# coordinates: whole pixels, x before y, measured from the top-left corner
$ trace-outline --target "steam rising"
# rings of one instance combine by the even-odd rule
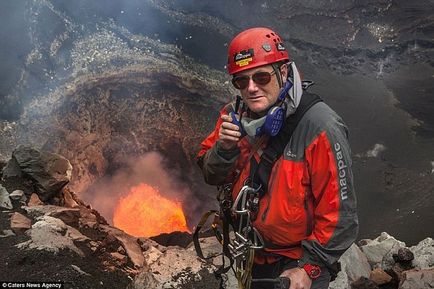
[[[160,154],[156,152],[150,152],[138,158],[131,158],[126,160],[119,170],[110,177],[105,177],[99,180],[93,185],[81,196],[86,202],[90,203],[106,218],[109,223],[112,223],[113,212],[120,197],[126,195],[130,191],[131,187],[144,183],[157,189],[164,197],[181,202],[186,213],[193,212],[199,206],[199,202],[185,183],[181,181],[179,173],[174,169],[170,169],[166,159]]]

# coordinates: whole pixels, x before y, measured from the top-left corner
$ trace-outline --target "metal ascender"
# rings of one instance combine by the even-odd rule
[[[253,226],[253,222],[256,218],[259,208],[259,191],[261,187],[256,189],[244,184],[233,204],[231,211],[235,218],[235,225],[234,237],[229,239],[228,247],[235,261],[236,269],[235,273],[238,280],[238,285],[239,289],[249,289],[251,282],[251,270],[253,263],[255,252],[257,250],[263,249],[265,245],[263,238],[257,229]]]

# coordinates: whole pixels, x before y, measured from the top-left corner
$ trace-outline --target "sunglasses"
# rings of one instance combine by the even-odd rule
[[[274,69],[272,72],[258,72],[254,73],[251,77],[246,75],[240,76],[236,76],[232,79],[232,83],[236,89],[244,89],[248,87],[251,78],[256,84],[260,85],[264,85],[268,84],[271,80],[271,76],[275,73]]]

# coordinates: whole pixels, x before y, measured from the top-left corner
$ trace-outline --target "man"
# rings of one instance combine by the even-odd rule
[[[331,273],[336,273],[337,260],[354,241],[358,230],[358,224],[351,166],[350,150],[347,137],[347,129],[341,118],[322,101],[317,101],[307,108],[301,108],[303,101],[314,96],[302,90],[302,82],[295,64],[289,61],[289,56],[278,34],[267,28],[253,28],[242,32],[233,39],[228,50],[228,72],[233,76],[232,83],[241,93],[242,105],[230,103],[222,109],[214,130],[202,143],[198,158],[206,182],[213,185],[231,184],[233,201],[244,185],[260,190],[259,204],[252,224],[266,242],[265,248],[256,252],[252,272],[252,279],[287,277],[291,282],[290,289],[328,289]],[[284,139],[286,133],[288,138],[276,161],[271,161],[271,170],[260,173],[261,156],[277,138]],[[288,132],[289,120],[303,109],[304,113],[293,128]],[[273,288],[273,284],[269,282],[253,282],[251,288]],[[283,112],[283,122],[278,118]]]

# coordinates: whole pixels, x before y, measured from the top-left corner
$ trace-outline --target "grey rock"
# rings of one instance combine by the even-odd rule
[[[361,251],[365,254],[370,265],[373,266],[379,265],[383,270],[388,269],[389,265],[394,263],[393,254],[397,253],[399,249],[406,246],[404,242],[399,241],[385,232],[382,232],[380,236],[373,240],[364,240],[366,244],[360,247]]]
[[[30,240],[15,245],[20,249],[31,250],[44,250],[56,254],[63,249],[69,249],[84,258],[84,254],[74,243],[68,231],[72,228],[59,219],[48,216],[43,216],[34,224],[33,224],[31,229],[26,232],[31,238]],[[77,233],[75,230],[73,234]]]
[[[218,288],[218,283],[213,274],[215,267],[208,263],[204,262],[191,253],[191,251],[178,247],[172,247],[163,253],[152,249],[145,252],[145,255],[150,254],[155,255],[151,258],[146,258],[149,263],[137,276],[134,281],[131,288],[138,289],[152,288],[156,289],[171,288]]]
[[[0,238],[3,238],[11,236],[15,236],[15,233],[11,230],[3,230],[0,234]]]
[[[205,258],[211,258],[210,261],[217,268],[222,265],[222,259],[220,254],[222,253],[222,246],[215,237],[210,237],[204,238],[199,239],[200,244]],[[232,270],[230,270],[223,276],[223,280],[225,288],[237,288],[238,282]],[[192,253],[192,254],[196,256],[196,252],[193,243],[188,248]]]
[[[15,201],[21,200],[25,201],[26,199],[26,198],[23,191],[21,190],[15,190],[8,196],[13,200],[17,200]]]
[[[330,282],[328,289],[351,289],[350,283],[347,276],[346,272],[341,270],[338,274],[336,278],[333,282]]]
[[[391,250],[384,255],[382,262],[375,265],[373,266],[378,267],[379,267],[384,270],[388,270],[392,268],[396,263],[396,257],[400,249],[401,250],[405,248],[406,247],[400,247],[400,245],[396,245],[392,247]],[[411,261],[408,265],[407,263],[405,267],[407,269],[412,269],[408,266],[411,266]]]
[[[7,163],[5,167],[3,168],[2,173],[2,177],[4,180],[11,179],[21,179],[22,177],[22,172],[18,163],[16,159],[15,158],[11,158]]]
[[[413,265],[418,269],[427,269],[434,266],[434,240],[431,238],[426,238],[420,242],[415,246],[410,247],[410,250],[413,252],[414,256]]]
[[[48,200],[52,197],[60,193],[61,189],[71,180],[72,167],[69,161],[60,155],[41,151],[29,146],[20,145],[13,151],[11,162],[12,164],[17,163],[23,175],[29,178],[34,182],[38,195],[42,201]],[[15,168],[13,172],[17,176],[15,164],[10,166]]]
[[[358,279],[363,276],[368,278],[370,276],[371,268],[366,257],[357,245],[353,244],[341,257],[340,259],[342,270],[346,272],[347,275],[350,282],[354,281]]]
[[[341,266],[341,270],[338,274],[337,278],[329,284],[329,289],[343,289],[350,288],[350,283],[355,281],[362,277],[367,278],[370,276],[371,268],[366,257],[359,248],[356,244],[352,244],[352,246],[341,256],[340,260]]]
[[[22,207],[27,213],[31,218],[35,219],[39,217],[41,217],[47,214],[49,214],[58,210],[63,210],[64,208],[59,206],[51,205],[35,205],[33,206],[24,206]]]
[[[8,191],[1,185],[0,186],[0,207],[2,208],[9,209],[13,209],[13,208],[9,195]]]
[[[33,218],[36,218],[44,216],[49,216],[60,219],[68,225],[75,227],[81,227],[97,228],[101,222],[103,223],[93,211],[87,208],[83,207],[68,208],[59,206],[51,205],[36,205],[32,206],[25,206],[21,207],[27,212],[27,214]]]

